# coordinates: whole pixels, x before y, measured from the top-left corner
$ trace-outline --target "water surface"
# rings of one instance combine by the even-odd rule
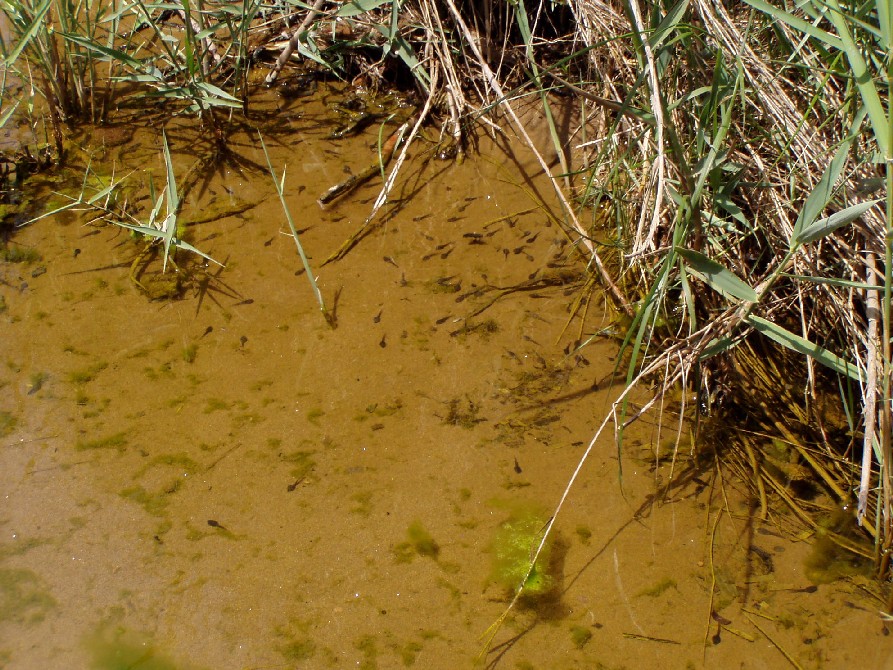
[[[584,318],[570,320],[569,308],[584,289],[583,264],[559,226],[545,211],[554,198],[514,138],[480,139],[478,154],[461,166],[433,160],[432,144],[419,142],[390,203],[349,256],[323,267],[321,263],[361,226],[377,193],[377,182],[322,212],[315,201],[327,188],[371,163],[378,134],[375,126],[356,138],[330,141],[331,114],[321,102],[269,100],[256,117],[280,174],[286,164],[286,198],[326,299],[338,318],[334,331],[322,318],[301,267],[253,129],[233,134],[230,155],[217,156],[189,192],[182,214],[190,243],[226,265],[199,267],[180,253],[182,297],[150,301],[131,281],[131,264],[142,247],[126,231],[68,213],[22,229],[13,243],[39,252],[42,261],[1,266],[4,433],[0,461],[0,666],[10,668],[180,668],[471,667],[482,650],[485,631],[504,612],[509,595],[492,567],[501,525],[517,519],[548,519],[593,432],[610,407],[617,342],[603,335],[575,354],[573,343],[613,324],[603,296],[592,292]],[[598,443],[556,525],[548,572],[554,588],[514,609],[482,662],[504,668],[786,667],[783,650],[805,667],[887,667],[893,659],[879,604],[853,584],[811,587],[802,565],[810,547],[791,540],[783,518],[759,525],[741,485],[717,479],[710,459],[696,467],[684,442],[675,469],[683,484],[655,497],[669,474],[673,432],[653,417],[627,429],[621,486],[617,449],[609,434]],[[126,174],[145,213],[149,177],[163,184],[159,130],[128,126],[98,130],[82,142],[98,171]],[[194,121],[168,124],[168,137],[180,177],[211,148]],[[158,257],[150,258],[139,279],[164,289]]]

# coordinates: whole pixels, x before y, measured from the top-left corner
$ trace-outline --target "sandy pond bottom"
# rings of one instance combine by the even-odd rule
[[[360,226],[377,191],[371,186],[323,213],[314,202],[324,189],[371,161],[375,132],[340,142],[326,140],[325,111],[281,115],[266,137],[278,170],[288,163],[285,191],[328,302],[337,301],[338,329],[329,329],[316,307],[273,190],[255,134],[231,139],[237,160],[223,160],[191,191],[182,216],[216,215],[190,228],[189,240],[228,267],[193,268],[181,299],[148,301],[128,278],[138,244],[117,227],[88,225],[71,217],[44,220],[19,232],[14,243],[40,252],[41,262],[2,265],[0,330],[5,358],[0,377],[4,431],[0,460],[0,668],[452,668],[473,666],[484,646],[482,637],[509,601],[492,568],[501,524],[545,522],[616,391],[609,384],[616,344],[598,338],[579,355],[565,355],[581,324],[564,331],[568,307],[580,289],[580,270],[561,232],[530,197],[550,199],[548,185],[526,174],[530,161],[488,143],[462,167],[417,156],[406,170],[398,207],[342,261],[319,268],[321,262]],[[675,469],[686,482],[656,499],[653,494],[669,474],[668,438],[645,420],[627,432],[620,491],[617,450],[609,436],[598,443],[557,523],[549,569],[552,591],[512,611],[480,663],[499,668],[785,668],[787,654],[804,668],[893,667],[893,644],[870,591],[854,581],[812,587],[803,566],[810,549],[770,523],[757,523],[741,487],[681,458]],[[145,189],[145,168],[163,175],[158,132],[140,131],[132,144],[97,150],[96,164],[112,164]],[[180,175],[205,148],[193,129],[168,129]],[[611,323],[595,296],[582,329],[587,335]]]

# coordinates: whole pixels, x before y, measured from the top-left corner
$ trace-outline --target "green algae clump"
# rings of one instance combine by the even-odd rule
[[[538,509],[526,504],[512,504],[509,509],[510,515],[497,529],[492,543],[493,565],[491,580],[512,592],[523,590],[526,595],[536,597],[548,594],[555,587],[555,580],[549,569],[550,563],[551,541],[547,540],[534,565],[531,562],[540,544],[548,519]]]
[[[409,527],[407,533],[408,537],[408,541],[395,545],[393,549],[397,563],[406,563],[411,562],[416,555],[431,558],[436,561],[439,556],[440,548],[438,544],[419,521],[415,521]]]

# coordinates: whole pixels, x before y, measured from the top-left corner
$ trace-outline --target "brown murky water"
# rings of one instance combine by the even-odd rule
[[[582,326],[565,327],[569,306],[581,287],[580,262],[530,194],[551,202],[550,191],[513,140],[480,143],[480,155],[460,166],[426,159],[420,143],[394,197],[400,204],[343,261],[319,267],[362,223],[378,190],[371,185],[323,213],[314,201],[326,188],[370,163],[377,130],[335,142],[326,108],[306,101],[289,105],[263,131],[278,171],[287,163],[286,194],[326,299],[337,304],[338,329],[326,326],[305,279],[254,133],[233,137],[234,160],[223,160],[192,190],[183,211],[192,244],[227,265],[193,269],[180,300],[147,301],[128,278],[139,247],[121,228],[89,225],[69,214],[23,229],[14,242],[43,256],[36,264],[2,264],[3,436],[0,454],[0,668],[452,668],[473,666],[483,647],[482,637],[509,602],[493,566],[507,520],[529,533],[546,521],[611,400],[615,342],[599,337],[578,356],[564,353]],[[760,525],[739,485],[716,478],[711,462],[698,471],[683,453],[675,468],[685,482],[656,503],[653,493],[669,472],[670,440],[645,421],[627,431],[621,492],[616,448],[609,436],[598,444],[557,523],[548,571],[554,588],[514,609],[481,662],[499,668],[784,667],[827,667],[893,667],[893,644],[864,580],[812,587],[803,565],[810,546],[789,540],[783,513]],[[112,129],[94,135],[95,165],[112,165],[146,193],[145,169],[162,176],[159,130]],[[206,147],[194,123],[167,127],[180,175]],[[595,295],[582,328],[587,335],[611,324]]]

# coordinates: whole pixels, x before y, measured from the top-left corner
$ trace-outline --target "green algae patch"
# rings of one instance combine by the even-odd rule
[[[121,497],[136,503],[143,507],[147,513],[153,516],[162,516],[165,514],[169,501],[166,493],[151,493],[142,486],[135,486],[126,488],[120,492]]]
[[[122,490],[119,495],[124,498],[140,505],[152,516],[163,516],[170,501],[170,496],[178,492],[185,484],[190,476],[199,470],[199,464],[184,453],[159,454],[137,470],[133,477],[134,481],[140,481],[147,477],[152,482],[151,490],[139,483]]]
[[[312,424],[316,426],[320,426],[320,419],[325,415],[325,411],[318,407],[310,409],[307,413],[307,420]]]
[[[192,343],[183,348],[182,357],[185,362],[189,364],[193,363],[196,359],[198,350],[198,344]]]
[[[842,509],[833,512],[820,519],[818,532],[811,552],[804,562],[805,576],[815,584],[828,584],[843,578],[858,576],[871,577],[874,573],[874,567],[871,560],[865,557],[871,555],[872,547],[866,543],[858,528],[854,516]],[[836,540],[835,536],[863,549],[864,555],[858,554],[841,546],[841,542]]]
[[[305,451],[299,450],[278,456],[281,461],[291,466],[289,473],[292,478],[299,479],[308,476],[316,464],[315,460],[313,459],[314,451]],[[281,442],[275,444],[274,449],[279,446]]]
[[[199,465],[190,457],[184,453],[173,453],[171,454],[162,454],[152,458],[150,462],[141,468],[138,472],[136,476],[140,476],[154,466],[168,466],[192,474],[199,470]]]
[[[88,367],[68,373],[68,379],[72,384],[83,385],[93,381],[99,373],[108,367],[108,364],[104,362],[98,362]]]
[[[206,415],[217,411],[224,411],[229,410],[232,404],[218,398],[208,398],[205,407],[203,411]]]
[[[443,420],[445,424],[458,426],[470,430],[474,428],[477,424],[488,420],[479,416],[481,406],[470,399],[466,397],[464,400],[460,398],[454,398],[447,403],[447,413]]]
[[[548,595],[556,585],[556,581],[549,568],[552,542],[547,540],[535,563],[530,563],[541,542],[548,518],[537,506],[527,503],[498,504],[508,509],[509,517],[497,528],[491,547],[493,558],[491,580],[511,592],[522,590],[529,597],[538,597]]]
[[[360,491],[351,495],[350,499],[354,504],[349,511],[352,514],[356,514],[360,516],[367,517],[371,516],[373,509],[372,499],[373,495],[371,491]]]
[[[581,649],[590,641],[593,636],[592,632],[589,628],[582,626],[573,626],[570,631],[571,639],[576,648]]]
[[[671,578],[663,578],[655,584],[653,586],[643,589],[636,594],[638,596],[646,596],[656,598],[662,595],[663,593],[672,588],[677,588],[677,584],[675,580]]]
[[[48,611],[55,606],[56,602],[50,594],[40,577],[31,570],[25,569],[3,568],[0,572],[0,622],[13,622],[23,624],[38,623],[44,619]]]
[[[4,411],[0,411],[0,437],[5,437],[15,430],[17,423],[17,418],[11,413]]]
[[[110,436],[93,440],[83,441],[79,441],[75,447],[77,451],[82,451],[111,449],[122,450],[128,443],[126,433],[121,432]]]
[[[151,637],[145,634],[126,630],[120,627],[101,626],[99,630],[86,638],[83,643],[91,659],[90,670],[200,670],[200,667],[172,659],[160,650]]]
[[[0,248],[0,260],[9,263],[18,263],[30,265],[42,261],[42,255],[35,249],[17,245],[8,245]]]
[[[417,556],[427,557],[437,560],[439,556],[440,548],[438,544],[419,521],[415,521],[409,527],[407,531],[408,540],[400,543],[392,547],[397,563],[406,563],[410,562]]]
[[[375,670],[379,667],[378,662],[378,657],[379,653],[377,643],[374,636],[370,635],[365,635],[354,642],[354,646],[363,656],[363,660],[357,664],[360,670]]]
[[[318,646],[310,636],[309,632],[313,625],[310,621],[291,620],[287,625],[277,627],[274,632],[276,636],[281,642],[275,646],[285,660],[291,663],[310,660],[315,654]]]
[[[811,552],[805,561],[804,570],[806,577],[814,584],[828,584],[844,578],[858,576],[871,576],[874,570],[871,560],[865,558],[839,546],[834,540],[826,536],[821,536],[815,542]]]

